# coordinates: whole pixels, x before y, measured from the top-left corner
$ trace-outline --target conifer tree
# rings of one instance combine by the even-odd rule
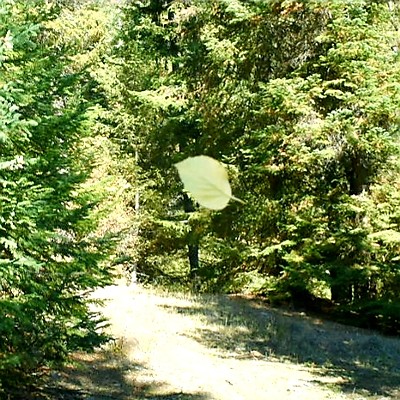
[[[102,319],[89,311],[87,296],[94,288],[110,281],[110,275],[102,261],[108,254],[94,234],[96,224],[91,211],[98,201],[96,193],[84,189],[82,183],[89,177],[91,160],[81,144],[91,125],[87,114],[91,82],[87,74],[73,66],[71,60],[73,46],[62,44],[54,33],[54,22],[59,16],[59,3],[46,1],[0,1],[0,118],[1,129],[0,166],[0,309],[0,389],[10,394],[24,388],[24,383],[38,376],[31,374],[44,366],[62,362],[72,350],[90,349],[104,341],[106,337],[97,330]]]

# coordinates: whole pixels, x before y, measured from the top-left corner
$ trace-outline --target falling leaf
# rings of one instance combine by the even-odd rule
[[[227,172],[223,164],[212,158],[207,156],[201,155],[202,156],[190,157],[175,165],[186,190],[190,192],[199,204],[207,208],[215,210],[220,210],[226,207],[230,199],[243,202],[232,195],[231,188],[229,182]]]

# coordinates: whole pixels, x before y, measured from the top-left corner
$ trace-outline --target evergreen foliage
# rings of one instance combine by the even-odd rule
[[[399,11],[395,2],[356,0],[305,1],[229,0],[150,0],[145,2],[93,0],[56,1],[41,0],[0,0],[0,308],[0,390],[10,391],[18,377],[33,378],[43,367],[63,361],[73,349],[91,349],[106,339],[98,330],[102,318],[89,312],[87,296],[94,288],[111,282],[106,260],[136,268],[147,280],[177,284],[203,291],[250,291],[264,294],[272,301],[286,301],[309,308],[322,308],[358,317],[353,322],[393,331],[399,331],[400,235],[399,106],[400,102]],[[174,165],[184,159],[203,154],[224,162],[229,172],[233,193],[247,203],[230,202],[222,211],[204,210],[185,192]],[[123,232],[118,245],[114,238]]]
[[[1,0],[0,5],[0,122],[1,126],[0,163],[0,306],[0,389],[9,395],[34,379],[37,383],[38,374],[43,367],[63,362],[70,352],[79,349],[89,350],[103,342],[106,338],[98,329],[103,320],[100,316],[89,311],[88,295],[96,286],[108,284],[110,275],[103,260],[108,256],[107,246],[95,235],[96,217],[92,212],[99,200],[95,191],[86,190],[82,185],[90,174],[92,161],[82,145],[91,123],[88,117],[91,77],[81,68],[77,68],[71,60],[76,53],[76,42],[62,43],[56,33],[59,10],[57,2],[41,1],[11,1]]]
[[[399,187],[398,118],[399,91],[398,14],[392,3],[363,1],[295,2],[293,1],[193,1],[150,1],[145,5],[129,3],[124,9],[118,54],[124,66],[120,71],[123,105],[133,124],[133,135],[127,143],[139,150],[139,175],[147,183],[143,190],[141,263],[145,272],[157,263],[162,271],[185,272],[190,279],[201,275],[204,288],[210,290],[236,290],[255,276],[264,278],[259,290],[273,298],[287,298],[304,305],[315,303],[318,297],[328,298],[333,305],[361,313],[365,310],[373,316],[366,319],[372,324],[391,325],[397,323],[399,269],[398,256],[399,245],[398,192]],[[173,163],[197,154],[206,154],[230,165],[235,195],[246,200],[246,205],[232,204],[222,211],[209,214],[184,198]],[[199,263],[192,262],[199,246]]]

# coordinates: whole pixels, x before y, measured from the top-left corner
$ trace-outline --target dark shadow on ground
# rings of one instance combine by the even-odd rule
[[[205,400],[210,399],[210,397],[200,394],[190,394],[180,393],[177,393],[173,394],[165,395],[151,396],[147,396],[142,399],[151,400]]]
[[[262,300],[232,296],[203,296],[191,307],[173,307],[173,311],[183,314],[196,315],[205,319],[205,328],[194,333],[192,337],[209,348],[221,349],[226,357],[284,359],[310,366],[316,375],[338,377],[337,384],[343,392],[354,392],[366,395],[388,396],[390,398],[400,398],[400,339],[386,337],[370,331],[351,327],[309,316],[302,312],[271,308]],[[160,305],[168,309],[169,305]]]
[[[210,398],[207,394],[197,393],[169,393],[165,382],[156,382],[135,384],[135,371],[144,370],[145,366],[135,364],[124,358],[123,354],[108,350],[100,350],[92,354],[77,354],[73,356],[74,362],[61,370],[53,373],[47,384],[31,399],[50,400],[173,400],[209,400]],[[155,394],[161,387],[166,393],[162,395]]]

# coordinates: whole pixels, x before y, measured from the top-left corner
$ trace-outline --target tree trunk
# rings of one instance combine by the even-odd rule
[[[199,260],[199,237],[196,231],[193,226],[192,226],[188,235],[187,238],[188,256],[189,260],[190,270],[189,275],[191,279],[196,279],[199,268],[200,263]],[[184,210],[187,214],[195,211],[193,200],[185,193],[183,195],[183,200]]]
[[[331,288],[330,286],[331,294],[331,299],[334,303],[341,304],[345,304],[351,302],[353,297],[352,292],[352,285],[343,277],[344,273],[336,268],[332,268],[330,271],[330,275],[332,279]]]

